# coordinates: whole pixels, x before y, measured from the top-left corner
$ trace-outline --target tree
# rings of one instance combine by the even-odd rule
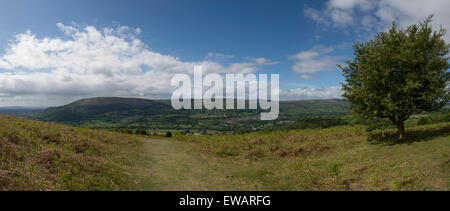
[[[449,101],[450,73],[446,70],[449,68],[448,59],[449,45],[442,39],[446,32],[442,27],[439,31],[433,31],[431,25],[432,15],[423,22],[409,26],[405,30],[397,28],[395,21],[388,32],[382,32],[377,34],[374,39],[364,43],[357,42],[354,46],[354,53],[355,57],[353,61],[346,61],[346,67],[338,65],[343,71],[346,83],[342,84],[344,92],[343,96],[349,103],[349,107],[351,111],[362,115],[368,118],[376,117],[389,119],[397,127],[399,139],[403,139],[405,135],[404,122],[412,115],[424,111],[431,111],[441,108]]]
[[[144,135],[148,135],[147,134],[146,130],[144,130],[138,129],[137,131],[136,129],[136,134]]]
[[[166,132],[166,137],[172,137],[172,133],[169,131]]]

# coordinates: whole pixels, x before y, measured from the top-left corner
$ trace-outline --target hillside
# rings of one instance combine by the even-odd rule
[[[197,170],[175,173],[161,168],[155,178],[163,178],[165,186],[159,189],[180,190],[320,190],[450,190],[450,122],[407,128],[407,139],[399,143],[390,138],[395,137],[395,130],[385,130],[366,133],[365,126],[343,126],[324,129],[316,129],[264,132],[256,132],[245,134],[222,135],[208,136],[178,135],[173,138],[183,142],[158,143],[160,145],[184,145],[183,150],[206,162],[207,166],[193,163],[195,159],[181,156],[172,156],[179,159],[171,162],[161,161],[165,166],[177,164],[190,167]],[[192,174],[199,179],[186,183],[177,179],[187,177]],[[166,154],[164,159],[173,159]],[[219,178],[213,181],[209,178]]]
[[[122,167],[130,164],[130,154],[136,150],[139,145],[134,137],[119,133],[98,131],[71,127],[52,123],[44,123],[0,114],[0,190],[116,190],[127,189],[127,177]]]
[[[393,141],[394,130],[374,131],[367,134],[365,125],[343,126],[320,129],[295,130],[206,136],[177,134],[171,138],[132,135],[71,127],[52,123],[46,123],[4,115],[0,115],[0,190],[450,190],[450,122],[410,127],[407,130],[408,139],[400,143]]]
[[[74,123],[96,120],[108,120],[121,122],[125,122],[138,119],[145,115],[164,113],[171,109],[171,107],[168,101],[149,100],[133,98],[119,98],[113,97],[103,98],[98,98],[82,99],[60,107],[51,107],[46,109],[41,113],[40,118],[42,120],[52,121],[66,123]],[[131,116],[134,116],[135,118],[126,119]]]
[[[347,104],[341,100],[315,100],[293,101],[280,101],[280,117],[275,121],[260,121],[259,116],[260,110],[175,110],[171,107],[170,100],[154,100],[130,98],[122,98],[108,97],[106,98],[96,98],[84,99],[59,107],[48,108],[39,115],[38,120],[57,122],[77,126],[108,129],[115,128],[138,128],[150,130],[164,129],[177,130],[203,130],[234,131],[251,130],[254,128],[262,128],[285,122],[293,121],[301,117],[320,116],[346,114]]]

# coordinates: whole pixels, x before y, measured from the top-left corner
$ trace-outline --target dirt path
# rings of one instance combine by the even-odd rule
[[[142,153],[138,158],[132,171],[135,178],[135,182],[141,190],[238,190],[242,185],[242,181],[235,179],[231,172],[234,165],[231,160],[219,160],[211,156],[206,157],[198,153],[198,146],[194,143],[183,142],[172,140],[148,139],[143,139],[143,149]]]

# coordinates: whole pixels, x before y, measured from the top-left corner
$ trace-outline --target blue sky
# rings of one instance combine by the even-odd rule
[[[151,86],[137,87],[117,81],[129,80],[136,84],[148,84],[142,78],[164,82],[173,73],[194,62],[213,61],[218,73],[230,70],[234,63],[241,65],[256,73],[280,73],[280,87],[283,91],[281,97],[287,99],[332,98],[339,97],[338,85],[343,82],[343,77],[336,64],[352,58],[352,44],[356,41],[363,41],[389,26],[391,21],[396,20],[403,26],[416,22],[434,12],[436,24],[447,26],[449,18],[445,9],[449,7],[448,1],[431,1],[426,4],[416,1],[405,3],[389,3],[389,1],[343,0],[313,1],[263,1],[259,0],[233,1],[218,0],[214,1],[198,0],[133,1],[105,0],[75,1],[61,0],[33,1],[16,0],[0,2],[0,88],[0,105],[25,105],[44,106],[66,103],[76,99],[93,95],[138,96],[150,98],[165,98],[171,89]],[[129,43],[136,39],[142,44],[136,49],[126,49],[128,57],[121,56],[120,64],[130,64],[125,72],[119,68],[85,84],[84,76],[91,78],[115,68],[114,63],[102,58],[87,60],[77,58],[83,53],[67,55],[61,52],[72,52],[90,44],[76,35],[73,29],[80,33],[90,34],[85,27],[92,27],[102,34],[105,28],[112,29],[112,35]],[[52,47],[43,49],[39,47],[48,41],[59,39],[68,45],[78,42],[82,44],[56,50]],[[144,55],[158,55],[135,64],[140,70],[135,70],[131,62],[137,62],[137,50]],[[104,48],[105,58],[120,56],[107,53],[120,44],[116,43]],[[78,69],[69,67],[72,60],[85,61]],[[121,27],[126,27],[126,35],[121,32]],[[104,42],[100,38],[89,42]],[[136,71],[148,74],[139,76]],[[168,60],[168,65],[158,62]],[[50,58],[60,63],[45,60]],[[66,46],[59,43],[54,45]]]

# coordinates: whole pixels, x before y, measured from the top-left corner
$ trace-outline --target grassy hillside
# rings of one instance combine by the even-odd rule
[[[365,126],[342,126],[320,129],[263,131],[243,134],[215,135],[185,135],[177,134],[171,138],[130,135],[119,133],[91,130],[29,120],[4,115],[0,115],[0,190],[450,190],[450,122],[411,127],[407,129],[409,138],[401,143],[393,142],[394,130],[374,130],[368,133]]]
[[[42,112],[38,120],[57,122],[77,126],[100,129],[123,128],[128,128],[152,130],[186,130],[197,131],[204,130],[227,131],[248,131],[257,128],[267,128],[280,123],[293,121],[301,117],[332,115],[346,114],[347,104],[341,100],[315,100],[293,101],[280,101],[280,117],[275,121],[260,121],[260,110],[178,110],[173,109],[169,100],[153,100],[129,98],[122,98],[108,97],[106,98],[93,98],[80,100],[64,106],[49,108]]]
[[[135,138],[124,134],[83,129],[65,126],[53,123],[44,123],[0,114],[0,190],[114,190],[127,189],[127,175],[123,170],[123,166],[131,164],[131,158],[130,154],[136,151],[139,145]]]
[[[324,129],[316,129],[264,132],[257,132],[240,135],[189,136],[179,135],[173,138],[190,143],[195,143],[196,153],[205,156],[209,156],[210,167],[225,173],[229,186],[222,186],[208,185],[204,189],[239,190],[450,190],[450,122],[436,124],[407,128],[408,139],[401,143],[392,142],[394,130],[373,131],[367,135],[365,126],[343,126]]]

